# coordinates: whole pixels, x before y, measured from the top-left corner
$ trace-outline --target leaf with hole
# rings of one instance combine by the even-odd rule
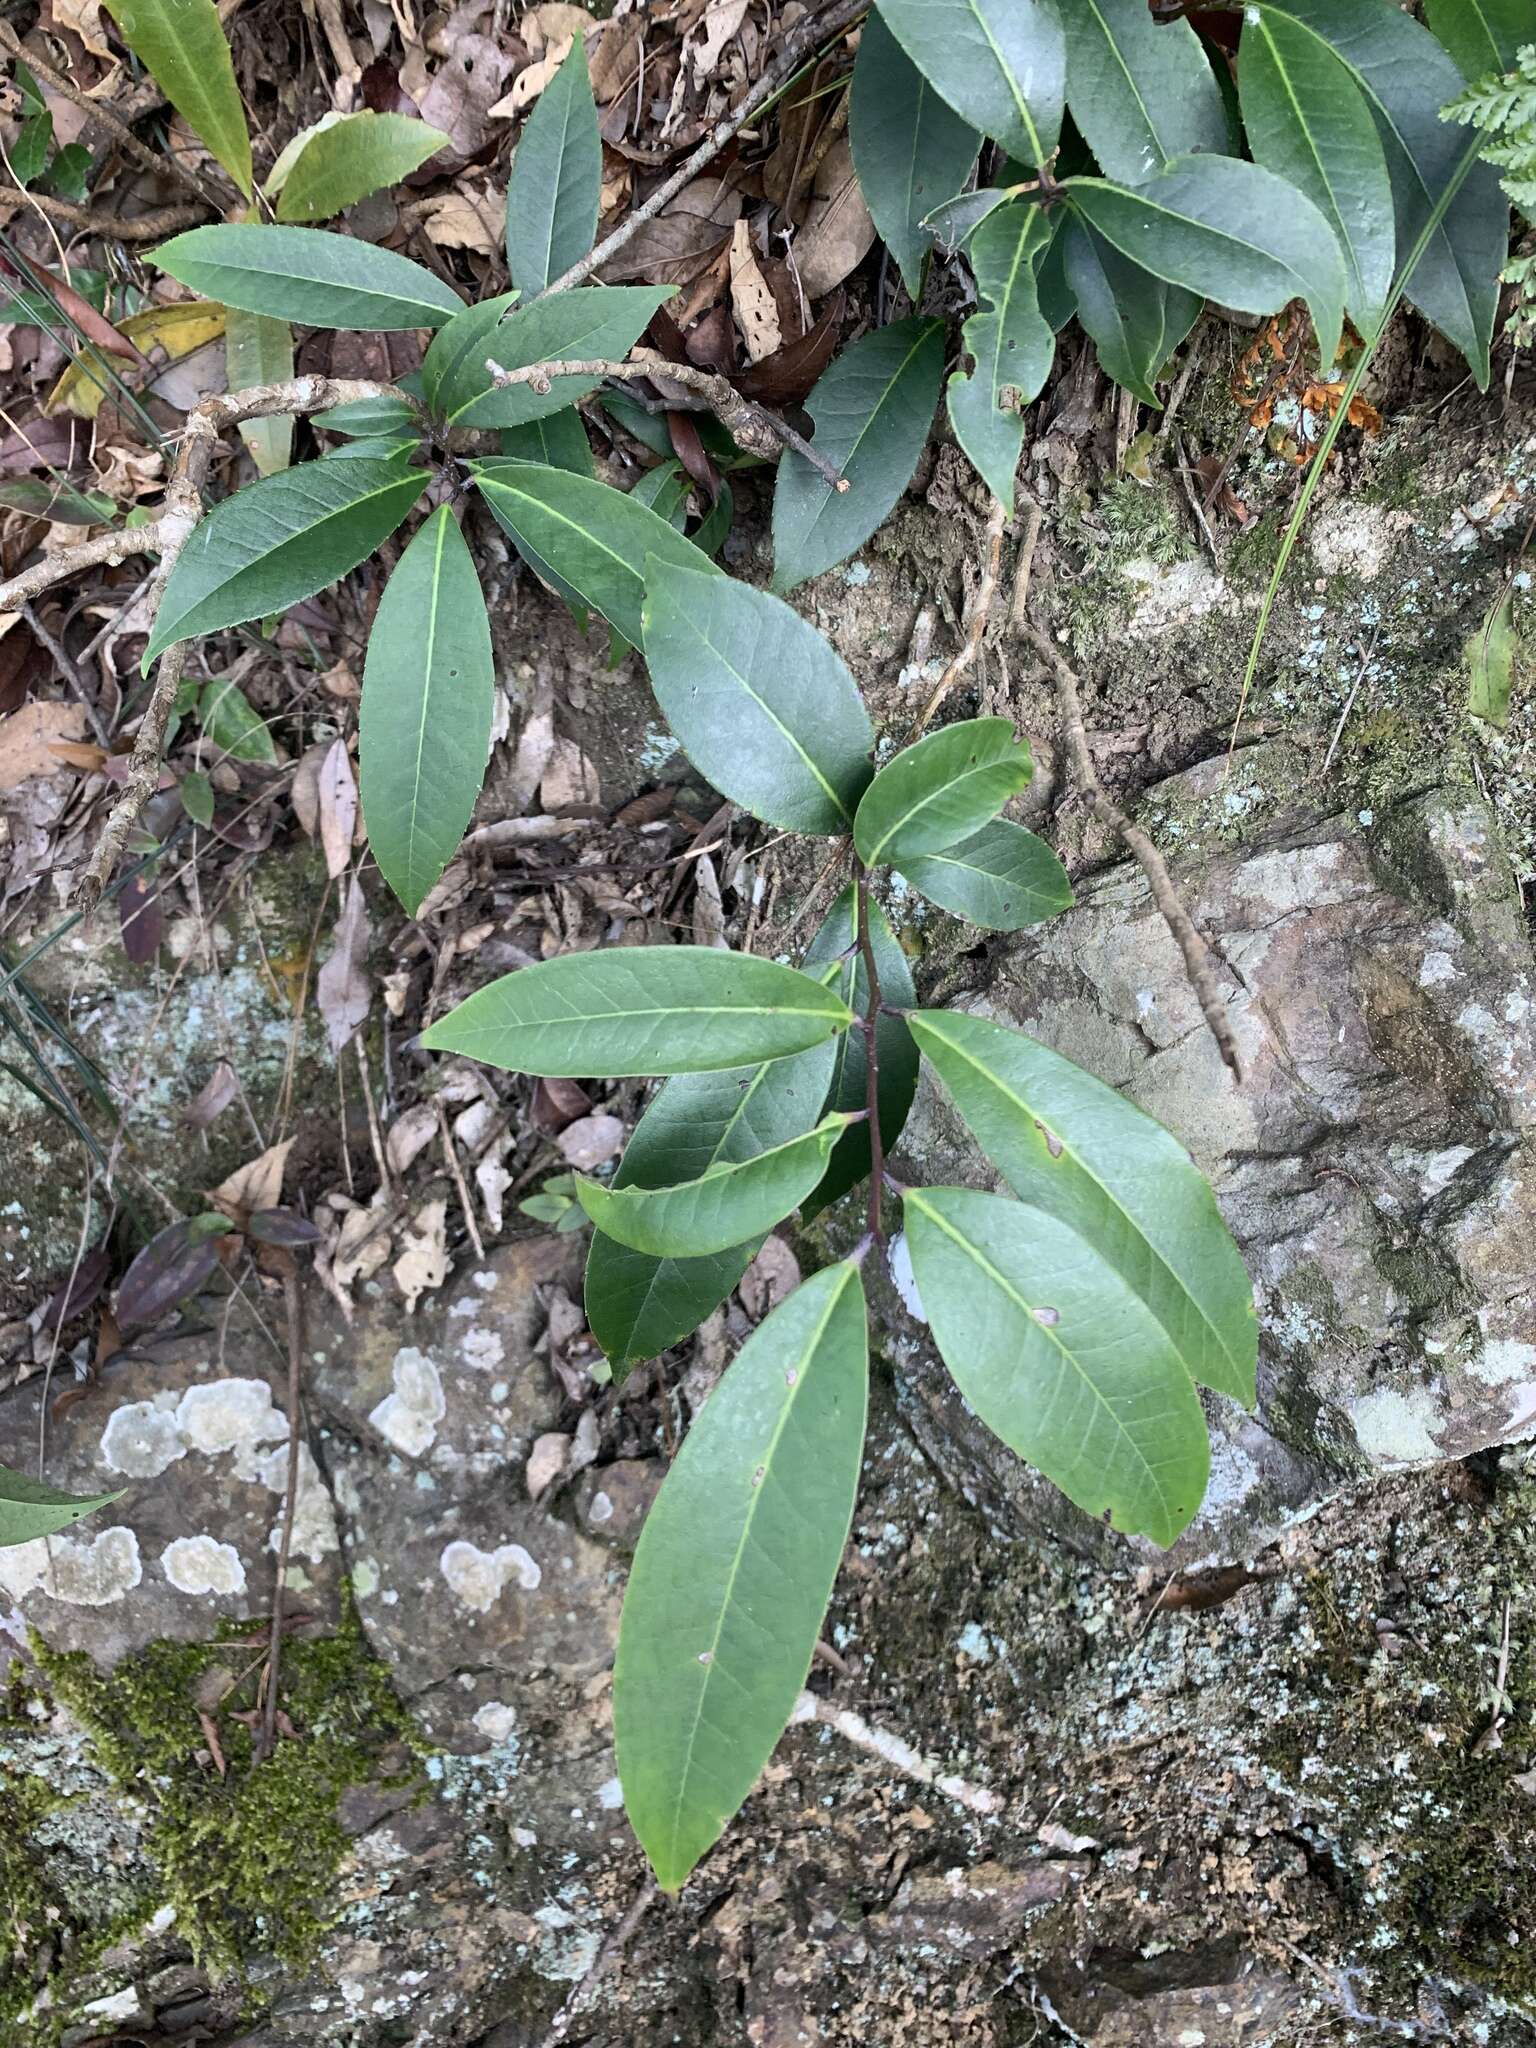
[[[645,564],[644,649],[657,701],[692,764],[722,793],[758,818],[786,830],[823,834],[846,833],[870,775],[874,733],[853,678],[826,638],[778,598],[726,577],[652,559]]]
[[[1142,183],[1176,158],[1191,153],[1224,153],[1228,147],[1227,119],[1218,87],[1199,37],[1187,21],[1156,22],[1144,0],[1072,0],[1062,7],[1067,47],[1067,101],[1077,126],[1108,179],[1133,186]]]
[[[591,250],[597,226],[602,175],[602,146],[582,34],[577,34],[569,53],[540,97],[519,138],[507,187],[505,226],[506,252],[511,278],[526,300],[540,293]]]
[[[437,328],[463,310],[463,300],[433,273],[397,253],[339,234],[306,227],[229,224],[192,229],[159,246],[152,259],[156,266],[199,295],[223,304],[317,328],[375,331]]]
[[[1253,164],[1225,157],[1185,156],[1134,188],[1105,179],[1071,178],[1062,189],[1073,207],[1115,248],[1155,276],[1248,313],[1275,313],[1296,296],[1306,300],[1316,327],[1323,361],[1331,364],[1340,340],[1347,279],[1343,255],[1329,224],[1309,199],[1283,180]]]
[[[868,209],[914,300],[918,297],[923,263],[930,245],[920,225],[942,198],[963,188],[977,158],[981,136],[951,108],[908,57],[877,10],[866,16],[852,79],[848,127],[855,169]]]
[[[1034,168],[1045,164],[1056,149],[1061,124],[1067,57],[1065,39],[1055,0],[879,0],[879,13],[916,68],[968,123],[1004,146],[1011,155]],[[1069,11],[1079,0],[1065,0]]]
[[[85,1516],[122,1498],[123,1488],[95,1496],[76,1496],[60,1491],[28,1475],[0,1466],[0,1548],[13,1547],[64,1531]]]
[[[1145,1300],[1194,1379],[1251,1407],[1255,1394],[1257,1330],[1251,1283],[1206,1181],[1173,1136],[1113,1090],[1055,1052],[1002,1025],[960,1012],[922,1011],[910,1018],[913,1035],[978,1142],[1021,1200],[1042,1208],[1075,1231]]]
[[[528,385],[497,387],[486,364],[489,358],[505,371],[558,361],[622,360],[673,291],[669,286],[593,286],[565,292],[525,307],[514,306],[512,293],[468,310],[435,338],[423,366],[423,386],[429,405],[453,428],[508,428],[561,411],[594,389],[599,380],[591,376],[552,376],[545,392]]]
[[[967,1188],[910,1189],[903,1197],[903,1216],[917,1292],[945,1365],[972,1409],[990,1429],[1092,1516],[1108,1513],[1114,1528],[1169,1546],[1191,1520],[1202,1499],[1209,1471],[1209,1440],[1199,1397],[1171,1341],[1136,1292],[1069,1224],[1039,1208]]]
[[[938,853],[908,859],[901,865],[905,880],[934,903],[984,930],[1016,931],[1052,917],[1072,906],[1073,894],[1065,869],[1052,849],[1035,834],[1004,819],[995,819],[978,833]]]
[[[284,610],[332,584],[361,563],[395,530],[429,480],[425,471],[404,469],[397,460],[334,455],[255,482],[221,503],[196,527],[172,569],[143,661],[144,671],[169,644]]]
[[[675,1891],[724,1830],[772,1754],[805,1680],[850,1527],[863,1449],[868,1377],[866,1305],[857,1268],[845,1260],[818,1273],[775,1309],[742,1349],[688,1433],[642,1529],[625,1598],[614,1678],[614,1725],[619,1775],[629,1819],[664,1889]]]
[[[1013,513],[1016,473],[1024,432],[1021,407],[1030,404],[1042,389],[1055,356],[1055,334],[1039,308],[1035,266],[1051,237],[1051,220],[1037,204],[1020,200],[988,214],[965,243],[984,308],[965,322],[962,341],[974,364],[969,372],[957,371],[948,379],[947,398],[950,421],[960,446],[995,496]]]
[[[127,45],[247,199],[252,198],[252,164],[249,132],[228,44],[214,0],[103,0]]]
[[[624,947],[565,955],[511,973],[476,993],[425,1032],[420,1043],[430,1050],[457,1052],[512,1071],[578,1078],[612,1078],[712,1071],[801,1052],[830,1038],[854,1021],[843,1001],[803,973],[767,960],[694,946]]]
[[[404,552],[383,593],[369,638],[360,704],[361,798],[370,843],[381,872],[407,911],[413,916],[446,867],[469,822],[487,767],[495,693],[494,663],[487,610],[471,554],[447,504],[432,512]]]
[[[867,788],[855,816],[854,839],[860,858],[868,868],[940,851],[973,835],[999,811],[1008,798],[1026,787],[1034,771],[1028,744],[1017,739],[1010,719],[994,717],[956,722],[898,752]]]
[[[451,148],[451,137],[422,120],[401,114],[359,110],[315,127],[289,162],[278,185],[268,179],[268,194],[276,198],[277,219],[284,223],[308,223],[328,219],[375,192],[400,183],[440,150]]]
[[[910,481],[928,434],[944,361],[944,326],[941,320],[913,317],[870,332],[841,353],[821,376],[806,403],[816,427],[815,446],[849,484],[841,493],[796,451],[787,450],[779,465],[773,506],[774,588],[782,594],[854,553],[886,519]]]

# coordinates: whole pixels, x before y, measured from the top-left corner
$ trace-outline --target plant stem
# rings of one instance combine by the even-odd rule
[[[870,917],[868,872],[860,861],[856,866],[856,916],[858,944],[866,976],[866,1003],[862,1026],[866,1051],[866,1102],[871,1156],[867,1220],[868,1233],[876,1244],[883,1244],[882,1203],[884,1176],[883,1144],[879,1116],[879,1071],[878,1034],[881,999],[879,971],[873,946]]]

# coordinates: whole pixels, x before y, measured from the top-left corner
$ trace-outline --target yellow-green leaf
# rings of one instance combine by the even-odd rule
[[[372,193],[398,183],[451,141],[447,135],[422,120],[398,114],[360,111],[318,124],[284,168],[276,190],[278,220],[285,223],[308,223],[328,219]]]
[[[126,43],[152,75],[169,100],[249,200],[252,195],[252,165],[249,132],[227,42],[214,0],[103,0]]]

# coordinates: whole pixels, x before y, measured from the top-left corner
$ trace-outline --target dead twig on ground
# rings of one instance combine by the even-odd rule
[[[50,656],[63,679],[83,709],[94,734],[102,747],[110,749],[110,738],[94,699],[86,687],[77,665],[62,642],[45,625],[31,604],[21,606],[23,619],[39,643]]]
[[[639,1925],[660,1894],[660,1888],[654,1879],[648,1877],[641,1886],[624,1915],[604,1940],[589,1969],[570,1992],[541,2041],[540,2048],[559,2048],[596,1986],[620,1958]]]
[[[301,1373],[303,1357],[302,1297],[297,1267],[291,1254],[287,1254],[283,1281],[287,1326],[287,1359],[288,1453],[283,1512],[271,1614],[265,1691],[261,1724],[253,1744],[252,1767],[258,1766],[274,1750],[276,1739],[286,1577],[296,1512],[301,1446]]]
[[[821,1699],[807,1690],[800,1693],[790,1717],[790,1726],[816,1721],[836,1731],[850,1742],[912,1781],[933,1788],[971,1812],[981,1816],[996,1815],[1003,1805],[996,1793],[952,1773],[946,1773],[895,1732],[870,1725],[862,1716]]]
[[[1023,629],[1025,636],[1054,679],[1063,734],[1074,777],[1095,815],[1119,837],[1141,867],[1153,898],[1179,948],[1188,979],[1225,1064],[1240,1082],[1243,1077],[1241,1059],[1218,979],[1215,954],[1182,904],[1164,859],[1148,835],[1111,800],[1098,777],[1085,730],[1078,677],[1045,632],[1026,619]]]
[[[442,1146],[471,1241],[478,1259],[484,1261],[486,1255],[485,1248],[476,1220],[471,1199],[457,1155],[445,1105],[440,1096],[435,1103]]]
[[[87,233],[96,234],[108,240],[136,243],[158,241],[207,219],[207,207],[202,205],[181,205],[168,207],[130,219],[117,217],[48,195],[28,190],[22,191],[0,191],[0,207],[11,213],[30,205],[52,218]]]
[[[998,585],[1004,532],[1009,513],[1001,500],[994,499],[986,530],[986,549],[981,578],[972,600],[965,640],[937,683],[908,735],[908,745],[922,733],[956,684],[966,675],[977,659],[989,620]]]

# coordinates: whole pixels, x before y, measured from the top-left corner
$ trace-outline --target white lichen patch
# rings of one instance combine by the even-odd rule
[[[1357,501],[1342,501],[1318,513],[1312,523],[1308,540],[1314,560],[1322,574],[1351,573],[1365,580],[1373,580],[1388,562],[1398,531],[1413,524],[1411,514]]]
[[[1361,1397],[1350,1405],[1350,1417],[1360,1449],[1376,1464],[1393,1466],[1432,1462],[1443,1456],[1434,1432],[1441,1424],[1441,1417],[1430,1395],[1420,1387],[1406,1393],[1383,1387]]]
[[[44,1538],[0,1551],[0,1586],[17,1601],[38,1590],[68,1605],[101,1607],[117,1603],[140,1584],[143,1573],[137,1536],[131,1528],[116,1526],[98,1531],[89,1542],[63,1537]]]
[[[237,1477],[254,1480],[263,1447],[288,1435],[287,1421],[273,1403],[270,1388],[265,1381],[246,1378],[226,1378],[189,1387],[176,1408],[176,1423],[188,1447],[209,1456],[233,1452]]]
[[[505,1745],[514,1735],[518,1724],[515,1708],[500,1702],[492,1701],[481,1704],[473,1717],[473,1725],[495,1745]]]
[[[332,1501],[308,1445],[301,1445],[293,1530],[290,1545],[290,1557],[306,1557],[315,1564],[340,1548]],[[288,1475],[288,1447],[286,1443],[263,1458],[257,1476],[274,1494],[285,1495]],[[282,1519],[280,1514],[269,1533],[267,1547],[274,1555],[280,1550]]]
[[[918,1321],[926,1324],[928,1320],[918,1290],[906,1231],[900,1231],[892,1240],[889,1251],[888,1264],[891,1279],[907,1311]]]
[[[1515,1381],[1527,1378],[1536,1370],[1536,1346],[1516,1339],[1505,1338],[1486,1342],[1478,1356],[1468,1362],[1468,1371],[1486,1386],[1504,1387]]]
[[[368,1420],[402,1455],[419,1457],[434,1443],[437,1425],[446,1414],[446,1402],[438,1369],[433,1361],[413,1345],[398,1351],[393,1366],[393,1391],[373,1409]]]
[[[464,1363],[475,1370],[490,1371],[501,1365],[505,1355],[502,1337],[495,1331],[478,1325],[466,1333],[461,1346]]]
[[[237,1550],[231,1545],[205,1533],[174,1539],[161,1553],[160,1564],[166,1578],[176,1590],[194,1597],[216,1597],[242,1594],[247,1589],[243,1563]]]
[[[443,1578],[462,1605],[475,1613],[489,1613],[508,1584],[514,1581],[524,1592],[538,1589],[542,1579],[541,1569],[523,1545],[505,1544],[488,1553],[462,1538],[446,1545],[439,1563]]]
[[[118,1407],[109,1418],[101,1438],[100,1461],[109,1470],[138,1480],[159,1477],[170,1465],[186,1455],[187,1445],[173,1413],[147,1400]]]
[[[1131,623],[1143,633],[1159,633],[1188,623],[1229,602],[1227,582],[1202,560],[1194,558],[1168,566],[1140,556],[1125,563],[1120,574],[1138,590]]]

